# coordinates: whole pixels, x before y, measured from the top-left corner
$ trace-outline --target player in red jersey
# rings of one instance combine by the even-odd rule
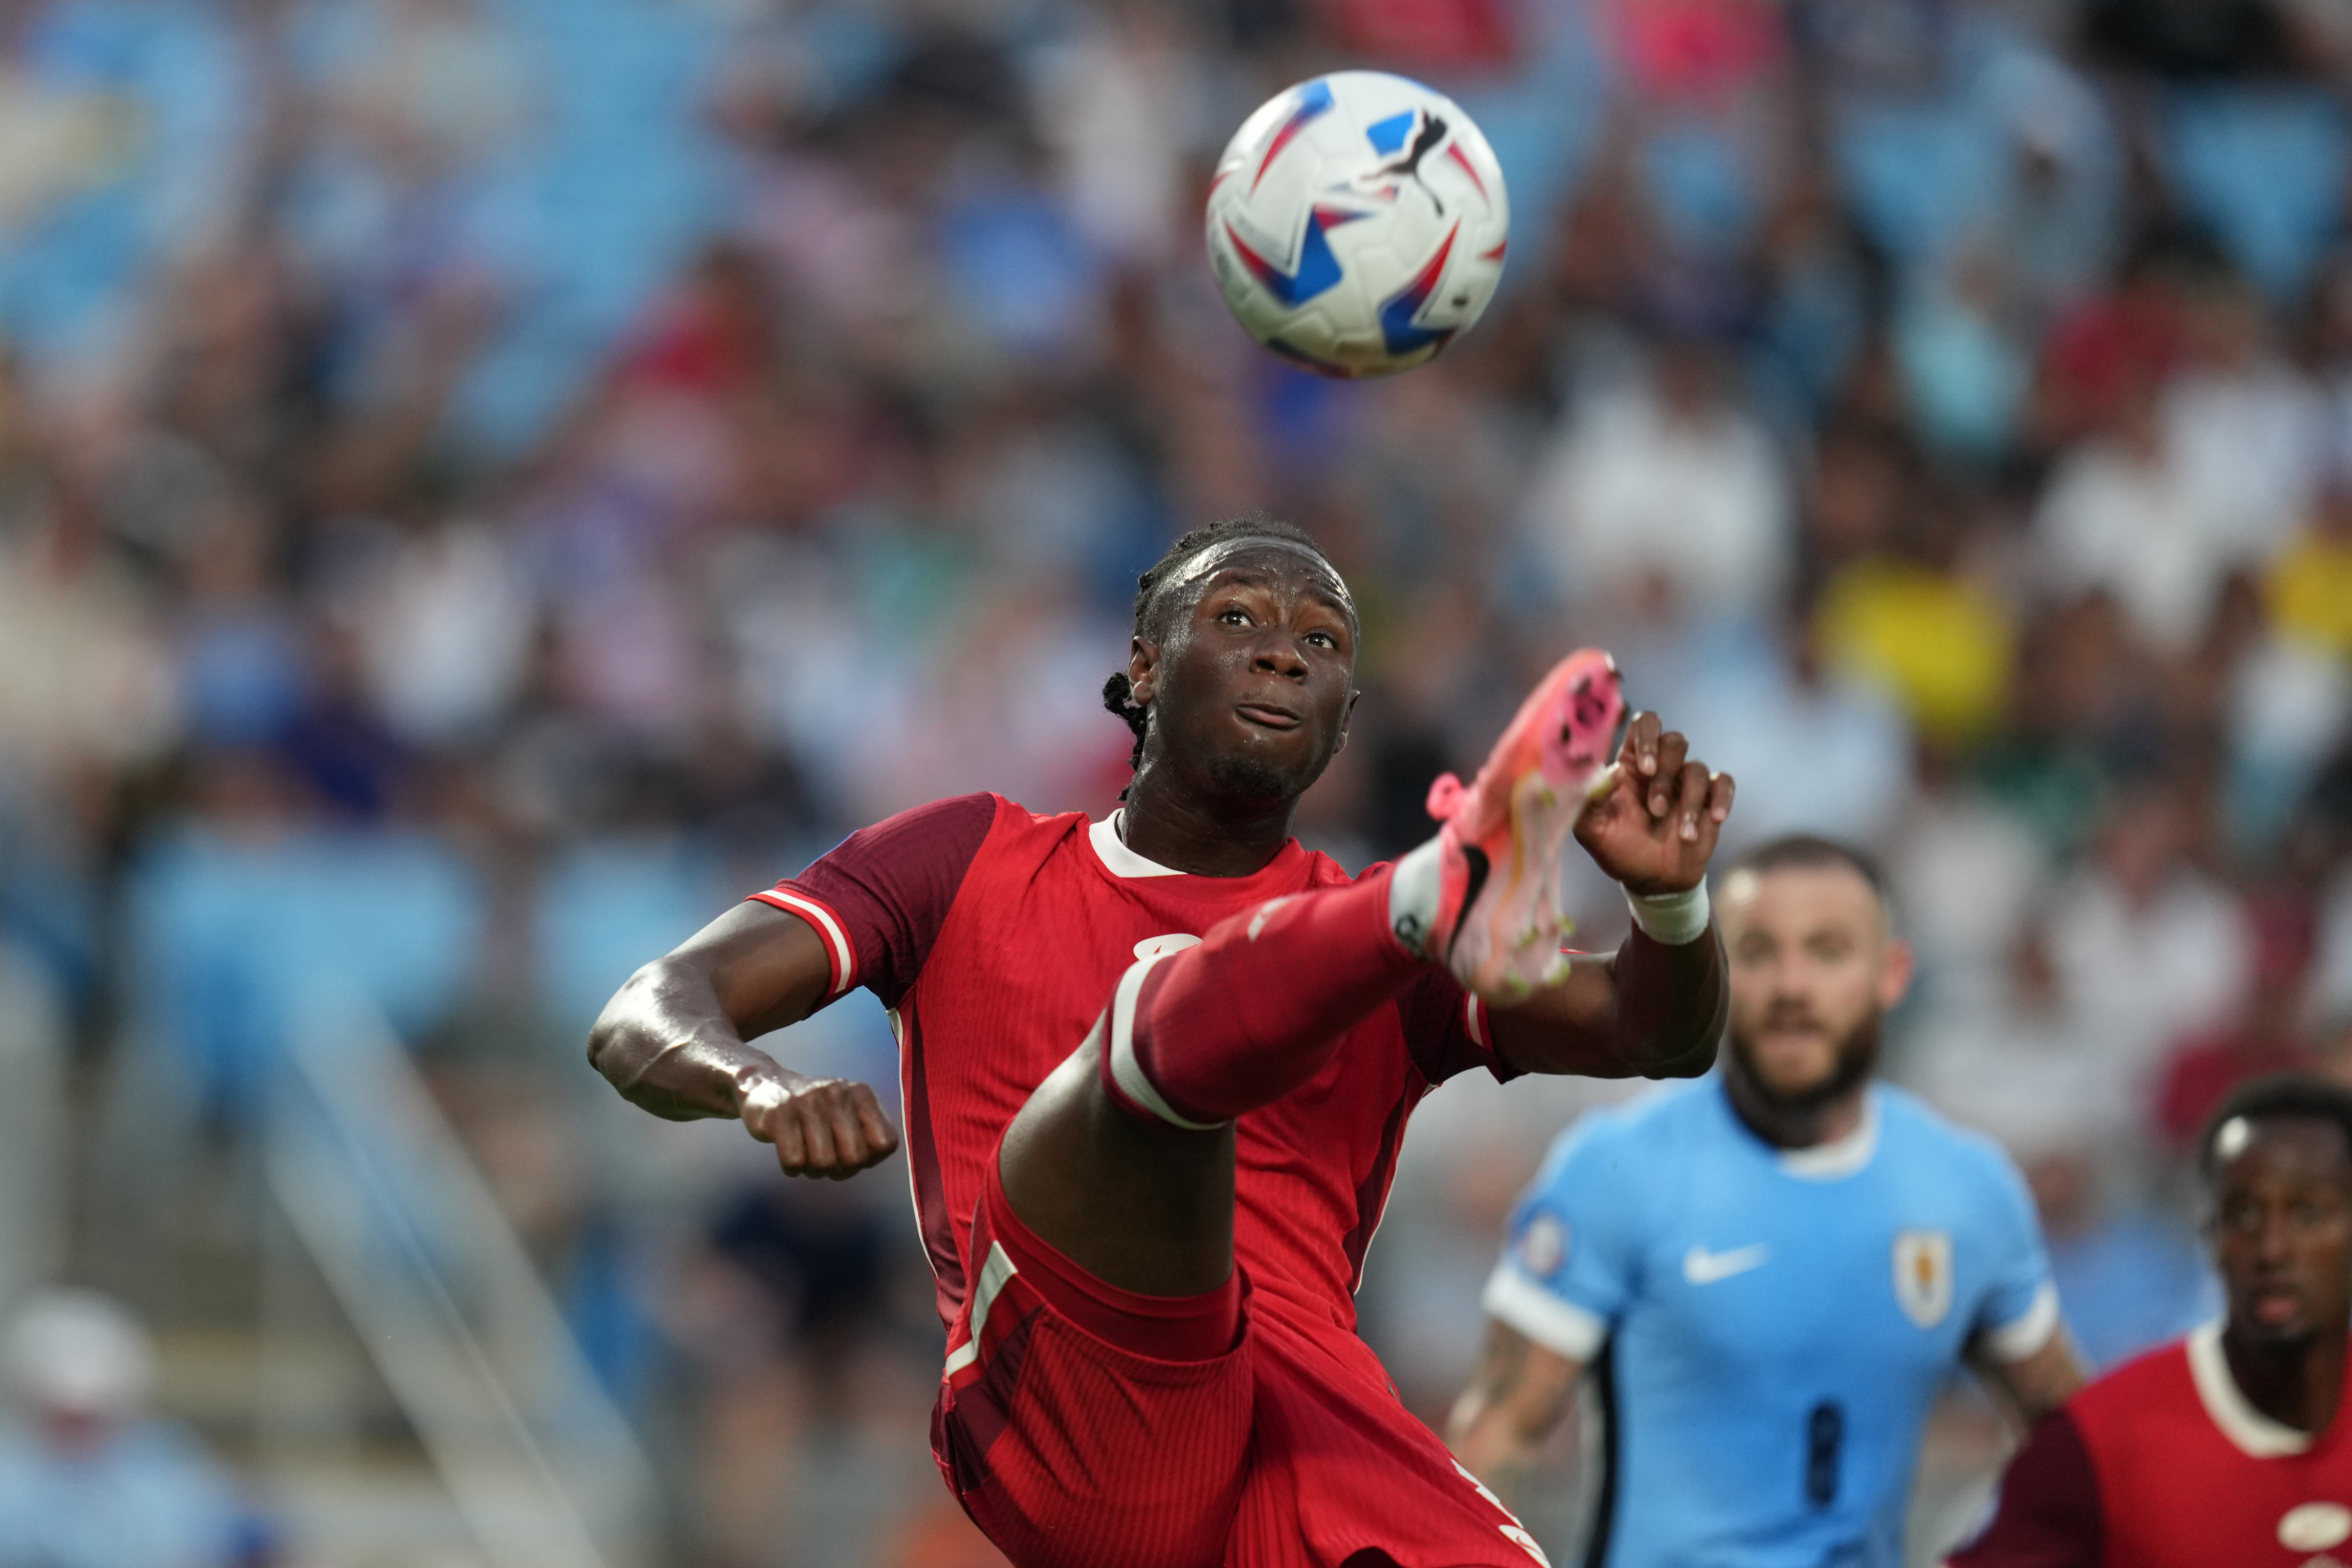
[[[1643,714],[1612,757],[1623,707],[1605,656],[1572,655],[1536,689],[1474,783],[1433,790],[1437,837],[1359,879],[1288,837],[1295,804],[1345,741],[1359,624],[1345,585],[1307,536],[1254,519],[1188,533],[1140,582],[1129,663],[1105,695],[1138,731],[1135,780],[1114,817],[1039,816],[990,795],[935,803],[856,833],[802,874],[742,904],[623,986],[591,1035],[593,1061],[631,1100],[664,1117],[738,1116],[791,1173],[843,1178],[887,1156],[899,1142],[867,1086],[799,1077],[746,1044],[862,984],[889,1006],[899,1039],[910,1183],[950,1339],[933,1444],[947,1481],[982,1528],[1021,1565],[1524,1568],[1537,1546],[1401,1405],[1354,1328],[1353,1292],[1412,1105],[1458,1070],[1696,1075],[1711,1062],[1727,993],[1702,880],[1732,789]],[[1638,930],[1612,957],[1562,957],[1556,905],[1559,857],[1570,832],[1633,898]]]
[[[2008,1467],[1998,1514],[1980,1539],[1951,1560],[1951,1568],[2336,1568],[2352,1562],[2352,1416],[2347,1416],[2347,1321],[2352,1321],[2352,1091],[2309,1075],[2284,1075],[2246,1084],[2223,1103],[2200,1144],[2200,1165],[2214,1191],[2213,1247],[2228,1300],[2225,1319],[2134,1361],[2091,1384],[2040,1423]]]

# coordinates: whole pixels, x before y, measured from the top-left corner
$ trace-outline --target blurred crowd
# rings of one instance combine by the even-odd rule
[[[2239,1078],[2295,1061],[2352,1078],[2352,16],[2330,0],[4,0],[0,45],[0,1064],[28,1093],[0,1097],[0,1295],[105,1268],[110,1200],[137,1214],[257,1118],[299,985],[328,973],[373,997],[427,1067],[613,1389],[675,1445],[693,1559],[720,1565],[887,1560],[847,1495],[939,1499],[920,1443],[938,1343],[894,1182],[813,1193],[761,1179],[759,1149],[627,1119],[577,1061],[586,1021],[627,971],[862,823],[937,795],[992,788],[1039,810],[1108,808],[1131,739],[1097,697],[1126,648],[1135,574],[1186,526],[1259,508],[1314,530],[1351,580],[1367,627],[1355,741],[1304,805],[1301,837],[1358,867],[1417,842],[1430,776],[1476,761],[1535,672],[1578,643],[1613,648],[1632,691],[1740,780],[1732,845],[1803,826],[1883,854],[1923,976],[1888,1045],[1894,1075],[2009,1145],[2035,1184],[2077,1333],[2103,1363],[2192,1321],[2207,1302],[2176,1165],[2200,1118]],[[1352,63],[1402,69],[1456,96],[1496,146],[1517,218],[1508,275],[1487,319],[1432,367],[1381,384],[1319,382],[1252,346],[1213,293],[1196,219],[1210,165],[1234,125],[1288,81]],[[1450,1089],[1426,1109],[1366,1291],[1367,1328],[1418,1409],[1442,1409],[1477,1341],[1476,1290],[1512,1190],[1588,1089]],[[853,1000],[784,1044],[800,1060],[888,1081],[893,1047],[878,1011]],[[1614,942],[1622,905],[1586,879],[1583,940]],[[957,1560],[917,1525],[889,1536],[898,1562]]]

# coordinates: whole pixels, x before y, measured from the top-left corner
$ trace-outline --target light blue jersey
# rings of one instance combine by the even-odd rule
[[[2058,1321],[2057,1300],[2031,1200],[2014,1167],[1990,1140],[1951,1127],[1906,1093],[1874,1085],[1860,1129],[1832,1146],[1782,1152],[1738,1121],[1717,1075],[1585,1119],[1556,1142],[1514,1217],[1507,1247],[1484,1294],[1486,1311],[1549,1349],[1595,1367],[1609,1415],[1607,1470],[1589,1563],[1607,1568],[1901,1568],[1906,1503],[1922,1425],[1936,1394],[1975,1334],[1996,1360],[2021,1360],[2046,1344]]]

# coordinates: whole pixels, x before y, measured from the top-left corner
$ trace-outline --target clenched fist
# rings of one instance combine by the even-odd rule
[[[874,1090],[865,1083],[842,1079],[813,1078],[779,1069],[761,1073],[740,1096],[739,1117],[753,1137],[775,1146],[779,1165],[786,1175],[843,1180],[886,1159],[898,1147],[898,1133],[882,1111]]]

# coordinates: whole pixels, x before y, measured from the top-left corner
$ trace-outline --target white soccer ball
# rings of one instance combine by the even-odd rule
[[[1479,318],[1501,275],[1509,225],[1502,173],[1484,135],[1453,100],[1417,82],[1385,73],[1347,70],[1313,79],[1282,92],[1250,116],[1229,142],[1215,171],[1206,206],[1207,246],[1215,278],[1234,316],[1260,343],[1305,368],[1338,377],[1387,374],[1425,363]]]

